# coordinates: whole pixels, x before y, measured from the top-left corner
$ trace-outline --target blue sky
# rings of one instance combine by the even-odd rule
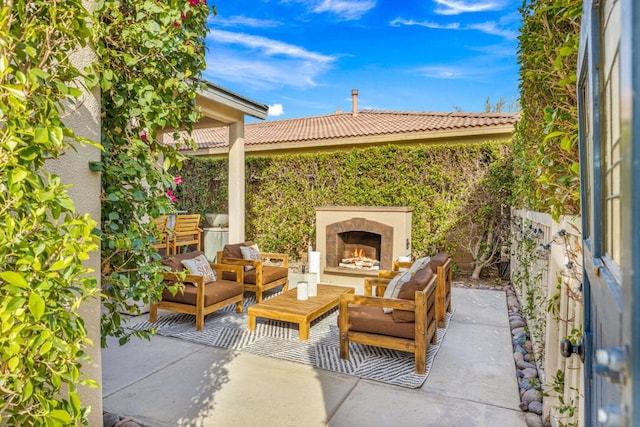
[[[406,111],[483,111],[488,96],[493,104],[503,97],[508,106],[518,99],[518,65],[516,59],[521,0],[280,0],[212,1],[219,12],[209,20],[207,64],[203,77],[217,84],[270,107],[268,120],[322,115],[351,110],[351,89],[359,89],[359,109]]]

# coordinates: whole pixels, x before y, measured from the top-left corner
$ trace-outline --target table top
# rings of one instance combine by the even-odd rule
[[[310,297],[306,300],[297,300],[297,289],[293,289],[275,297],[252,306],[248,307],[248,314],[258,316],[267,315],[275,313],[282,314],[286,314],[295,317],[314,318],[324,313],[333,307],[337,306],[341,294],[348,293],[354,293],[354,288],[350,287],[318,284],[316,289],[318,289],[317,296]]]

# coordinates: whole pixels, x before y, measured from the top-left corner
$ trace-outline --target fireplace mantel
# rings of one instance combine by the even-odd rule
[[[411,225],[413,208],[409,207],[361,206],[327,206],[316,208],[316,242],[315,249],[321,253],[320,280],[327,283],[344,284],[362,286],[364,277],[377,276],[377,271],[350,270],[337,267],[337,260],[341,258],[342,254],[338,253],[343,246],[340,241],[339,234],[346,231],[364,231],[380,235],[381,239],[380,264],[380,269],[391,269],[393,260],[401,256],[411,256]]]

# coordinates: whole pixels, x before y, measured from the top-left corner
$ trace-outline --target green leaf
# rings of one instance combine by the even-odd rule
[[[44,300],[41,296],[34,292],[32,292],[29,297],[29,309],[35,319],[39,320],[44,313],[45,308],[45,304]]]
[[[21,274],[15,272],[9,271],[4,272],[0,272],[0,279],[1,279],[13,285],[24,289],[28,289],[29,287],[27,282]]]
[[[62,423],[63,425],[67,425],[71,424],[72,420],[72,419],[71,415],[66,411],[62,410],[57,409],[59,410],[53,410],[50,414],[51,417],[55,420]]]

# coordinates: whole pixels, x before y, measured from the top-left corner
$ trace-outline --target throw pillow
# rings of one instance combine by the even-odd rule
[[[385,290],[383,297],[386,298],[397,298],[399,292],[402,287],[405,283],[411,279],[412,274],[409,269],[405,271],[400,273],[391,279]],[[383,312],[388,314],[393,312],[393,308],[383,307]]]
[[[257,244],[254,244],[250,246],[241,246],[240,249],[244,260],[250,260],[259,261],[261,258],[259,249]],[[255,268],[254,266],[245,266],[245,271],[251,270]]]
[[[217,276],[216,272],[212,269],[208,261],[204,255],[199,255],[198,257],[191,259],[186,259],[181,262],[189,271],[193,275],[203,276],[204,280],[204,283],[212,282],[217,280]]]

